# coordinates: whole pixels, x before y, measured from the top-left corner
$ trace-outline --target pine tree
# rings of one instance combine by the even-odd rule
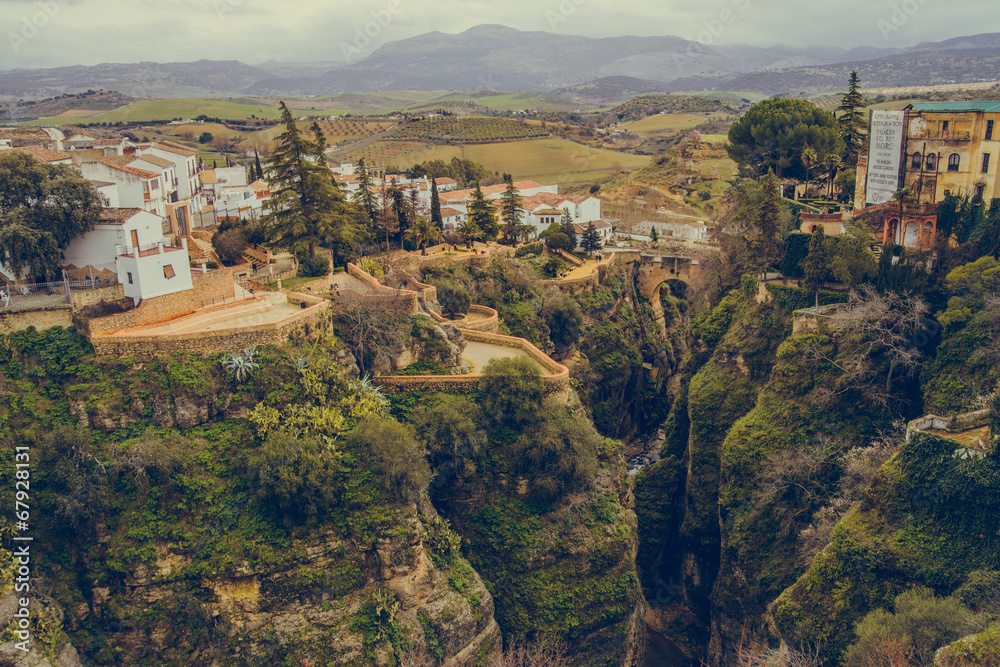
[[[822,225],[816,225],[810,239],[808,254],[802,262],[804,277],[804,285],[807,290],[814,293],[816,306],[818,309],[818,292],[821,286],[825,282],[830,269],[831,256],[829,247],[826,241],[825,232]]]
[[[365,163],[364,158],[360,158],[356,166],[356,174],[359,186],[358,190],[354,193],[354,202],[364,210],[368,217],[370,229],[374,230],[377,225],[377,212],[374,193],[372,191],[372,180]]]
[[[430,204],[431,221],[440,227],[444,226],[441,211],[440,199],[436,179],[432,177],[431,182],[431,206]]]
[[[497,236],[499,232],[498,225],[492,207],[486,199],[482,192],[479,182],[477,180],[471,201],[468,206],[469,213],[468,217],[472,222],[481,232],[483,238],[488,241],[494,240]]]
[[[500,210],[505,240],[514,246],[522,230],[523,223],[521,221],[525,211],[521,207],[521,198],[513,183],[512,177],[506,174],[506,189],[501,198]]]
[[[753,239],[752,244],[761,273],[766,277],[767,270],[779,256],[780,246],[778,236],[780,225],[779,180],[773,173],[769,172],[765,177],[761,179],[762,199],[759,211],[756,220],[757,236]]]
[[[591,221],[582,235],[581,244],[582,249],[589,255],[594,253],[601,248],[602,244],[601,238],[593,222]]]
[[[264,175],[262,167],[260,160],[258,151],[255,148],[255,175],[257,180],[264,180]]]
[[[562,233],[567,236],[569,243],[568,252],[574,252],[576,248],[576,231],[572,216],[567,208],[563,210],[563,215],[561,219],[560,226]]]
[[[286,105],[282,101],[280,108],[285,131],[277,138],[278,145],[269,162],[271,197],[266,206],[269,212],[265,217],[270,242],[274,247],[285,249],[299,256],[315,256],[316,246],[347,243],[357,238],[363,223],[363,212],[348,201],[336,183],[322,156],[325,140],[321,132],[317,133],[316,141],[310,141],[302,135]]]
[[[848,92],[843,95],[841,103],[836,110],[842,114],[837,118],[840,128],[840,135],[845,144],[844,163],[851,167],[857,166],[858,156],[867,149],[867,124],[865,120],[863,111],[865,107],[862,94],[858,90],[859,79],[857,71],[852,71],[850,76]]]
[[[658,232],[655,226],[652,226],[650,234],[650,239],[653,244],[657,244],[659,240]]]

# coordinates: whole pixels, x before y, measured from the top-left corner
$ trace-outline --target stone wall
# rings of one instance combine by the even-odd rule
[[[98,354],[107,354],[127,357],[164,356],[177,352],[190,352],[206,354],[244,349],[261,345],[282,343],[292,336],[306,335],[323,327],[330,306],[329,302],[304,295],[289,294],[289,302],[319,302],[299,312],[276,322],[207,331],[177,334],[120,336],[97,335],[89,338]]]
[[[557,256],[561,257],[575,267],[579,267],[584,265],[585,261],[574,255],[566,251],[561,249],[557,249],[556,252]]]
[[[202,274],[192,273],[193,290],[197,301],[213,300],[217,301],[233,298],[235,293],[235,275],[240,266],[234,267],[225,267]]]
[[[525,339],[484,332],[462,329],[461,332],[466,341],[479,342],[523,350],[544,368],[543,378],[547,394],[564,394],[568,396],[569,386],[569,372],[568,368],[554,361]],[[379,376],[375,380],[386,393],[394,393],[412,391],[455,391],[468,392],[477,388],[482,374],[469,374],[456,376]]]
[[[6,334],[27,329],[32,326],[39,331],[58,326],[65,328],[69,328],[73,326],[72,308],[67,304],[60,306],[51,306],[37,309],[18,311],[0,310],[0,334]]]
[[[463,330],[467,330],[490,333],[499,333],[499,320],[497,311],[491,308],[479,305],[471,305],[469,309],[469,314],[482,315],[485,319],[469,322],[468,316],[458,320],[448,320],[441,315],[434,311],[428,311],[435,320],[441,323],[451,323]]]
[[[420,312],[419,297],[416,291],[403,289],[399,290],[380,285],[379,281],[356,265],[349,263],[347,267],[348,274],[366,285],[369,291],[364,293],[357,291],[344,289],[338,290],[330,295],[330,299],[333,305],[334,312],[342,312],[351,308],[360,302],[370,305],[385,304],[387,308],[397,309],[410,315]]]
[[[79,291],[71,291],[72,305],[74,311],[78,311],[87,306],[94,305],[102,301],[107,302],[112,302],[121,300],[125,298],[124,290],[124,286],[120,284],[116,284],[112,286],[101,288]]]

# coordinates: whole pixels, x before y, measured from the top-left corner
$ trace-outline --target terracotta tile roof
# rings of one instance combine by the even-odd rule
[[[554,208],[544,208],[531,211],[536,215],[549,215],[562,216],[564,212],[562,209]]]
[[[206,170],[201,172],[200,176],[203,184],[216,184],[218,181],[216,173],[214,169],[210,170]]]
[[[114,161],[110,158],[106,158],[99,161],[100,163],[117,170],[118,170],[146,179],[160,178],[160,174],[149,171],[128,166],[124,164],[120,164]]]
[[[95,147],[100,147],[121,146],[124,142],[124,138],[112,138],[108,139],[105,139],[95,142]]]
[[[541,193],[527,197],[523,197],[521,204],[524,209],[528,210],[532,210],[540,206],[546,206],[560,208],[566,202],[570,202],[574,204],[581,204],[589,198],[577,195],[565,195],[550,193]]]
[[[84,131],[77,131],[68,137],[68,139],[84,139],[97,140],[101,138],[97,135]]]
[[[593,222],[595,229],[599,230],[604,229],[611,229],[613,225],[603,220],[595,220]],[[587,228],[591,223],[587,222],[585,223],[575,223],[574,228],[577,233],[581,234],[585,232]]]
[[[25,146],[11,149],[17,151],[30,155],[38,162],[54,162],[64,160],[71,159],[71,155],[64,152],[55,151],[39,146]]]
[[[257,180],[250,184],[249,187],[255,190],[260,191],[267,191],[271,188],[265,181]]]
[[[168,152],[184,156],[197,156],[197,150],[171,141],[161,141],[153,144],[153,147]]]
[[[464,215],[464,213],[460,210],[448,207],[443,207],[440,212],[442,217],[451,217]]]
[[[439,198],[443,201],[456,201],[463,200],[471,196],[474,192],[474,188],[468,189],[441,193]],[[481,187],[482,194],[487,197],[503,193],[506,189],[506,184],[499,184],[491,186]],[[540,183],[530,180],[514,182],[514,185],[517,190],[523,190],[544,187]],[[567,195],[564,199],[568,198]]]
[[[176,166],[174,162],[149,154],[131,156],[137,160],[141,160],[147,163],[163,168],[170,168]]]
[[[442,185],[457,184],[457,181],[448,177],[442,177],[435,180],[438,185]]]
[[[139,208],[106,208],[101,210],[100,223],[105,224],[114,224],[119,225],[123,224],[143,210]]]

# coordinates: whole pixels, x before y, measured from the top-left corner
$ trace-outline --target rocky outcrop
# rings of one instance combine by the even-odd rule
[[[124,586],[96,585],[90,604],[77,612],[72,624],[81,625],[91,613],[111,630],[108,641],[119,648],[127,664],[141,664],[154,657],[169,665],[172,649],[195,646],[205,665],[214,660],[267,660],[274,656],[294,656],[297,664],[354,665],[372,656],[376,665],[393,664],[392,654],[408,644],[412,656],[432,656],[446,667],[478,666],[501,650],[500,632],[493,615],[493,599],[476,573],[459,557],[451,568],[436,567],[431,549],[425,545],[425,524],[439,519],[430,504],[409,507],[407,519],[397,528],[368,545],[340,539],[329,533],[317,532],[295,547],[296,556],[279,567],[261,568],[245,564],[229,575],[204,575],[193,582],[184,580],[196,563],[162,545],[153,564],[138,566],[126,574]],[[371,613],[378,599],[398,606],[374,632]],[[201,628],[183,628],[191,622]],[[453,582],[461,578],[461,591]]]
[[[23,593],[30,602],[27,608],[28,617],[23,626],[11,621],[17,621],[15,615],[21,613],[19,605],[20,596],[11,589],[0,601],[0,625],[15,635],[13,639],[0,644],[0,664],[22,667],[82,667],[76,650],[70,643],[62,628],[64,616],[63,610],[51,600],[40,601],[33,593]],[[5,561],[10,562],[10,551],[4,551]],[[12,581],[8,579],[6,586],[12,585]],[[16,636],[20,631],[26,634]]]

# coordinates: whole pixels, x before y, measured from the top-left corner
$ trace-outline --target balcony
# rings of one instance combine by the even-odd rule
[[[965,131],[955,131],[951,130],[942,132],[933,132],[928,130],[921,132],[911,132],[908,136],[909,139],[914,140],[949,141],[958,142],[971,141],[971,132]]]
[[[116,255],[119,257],[131,258],[133,259],[137,257],[141,258],[171,252],[184,250],[185,248],[180,245],[173,245],[168,239],[164,238],[159,243],[147,244],[138,246],[138,248],[121,244],[116,244]]]

